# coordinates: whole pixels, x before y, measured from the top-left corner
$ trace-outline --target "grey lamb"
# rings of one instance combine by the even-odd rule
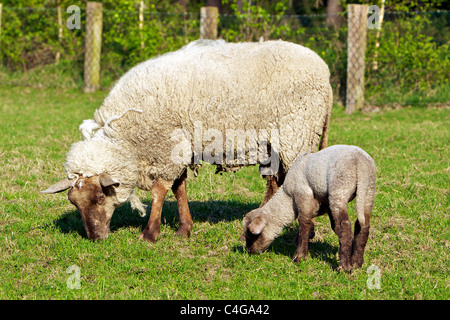
[[[250,253],[260,252],[266,249],[281,233],[284,227],[288,225],[298,218],[299,226],[297,238],[298,246],[293,259],[297,262],[307,257],[309,236],[313,226],[312,219],[328,212],[332,228],[339,238],[340,248],[340,267],[344,270],[361,267],[363,263],[364,250],[369,236],[370,213],[373,206],[375,191],[376,167],[373,159],[359,147],[344,145],[336,145],[315,153],[304,153],[299,155],[287,174],[284,183],[272,198],[263,206],[248,213],[243,220],[244,233],[247,247]],[[356,211],[357,219],[353,238],[346,205],[356,197]]]

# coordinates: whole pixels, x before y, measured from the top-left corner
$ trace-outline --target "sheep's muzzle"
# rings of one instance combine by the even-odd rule
[[[114,202],[112,199],[113,190],[112,186],[106,186],[102,185],[99,175],[87,178],[80,178],[69,191],[68,196],[70,202],[76,206],[81,215],[86,232],[88,238],[92,240],[101,240],[107,238],[109,233],[111,217],[115,209]]]

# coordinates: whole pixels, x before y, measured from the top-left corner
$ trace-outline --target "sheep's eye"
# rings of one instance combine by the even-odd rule
[[[98,197],[98,204],[102,204],[104,201],[106,197],[104,194],[100,194]]]

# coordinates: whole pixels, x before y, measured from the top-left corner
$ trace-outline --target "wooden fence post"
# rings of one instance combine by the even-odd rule
[[[144,13],[145,5],[143,0],[141,0],[139,3],[139,30],[140,38],[141,42],[140,47],[141,50],[144,49],[145,44],[144,46],[143,34],[144,18]]]
[[[56,52],[55,59],[55,63],[58,64],[60,60],[61,54],[61,45],[63,33],[62,13],[61,8],[61,0],[57,0],[57,10],[58,30],[58,51]]]
[[[102,31],[102,3],[96,2],[87,2],[86,17],[85,53],[84,70],[84,85],[83,92],[94,92],[100,87],[100,59],[101,53]]]
[[[218,7],[208,6],[206,7],[201,7],[200,31],[200,39],[209,39],[213,40],[217,39],[218,12]]]
[[[374,56],[374,60],[372,65],[372,69],[375,71],[379,70],[378,69],[378,49],[380,46],[380,42],[381,28],[384,16],[385,6],[385,0],[381,0],[381,8],[379,18],[379,23],[376,35],[376,39]]]
[[[347,75],[346,98],[346,113],[350,114],[361,107],[364,102],[364,80],[365,58],[366,42],[367,20],[368,6],[364,5],[348,4],[348,29],[347,58]]]
[[[1,26],[2,10],[2,3],[0,3],[0,63],[2,62],[1,55],[2,50],[1,43]]]

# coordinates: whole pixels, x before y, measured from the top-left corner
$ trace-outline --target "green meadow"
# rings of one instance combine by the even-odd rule
[[[196,178],[190,170],[188,177],[188,193],[194,226],[189,239],[181,239],[174,235],[178,225],[176,201],[172,193],[168,194],[163,210],[161,233],[155,244],[138,240],[138,236],[147,223],[148,215],[142,218],[127,204],[116,210],[111,223],[111,234],[105,241],[93,242],[87,239],[80,215],[67,199],[67,192],[51,195],[38,193],[65,176],[63,166],[65,155],[71,144],[81,139],[78,127],[82,120],[91,118],[107,93],[82,94],[77,90],[51,89],[34,89],[23,87],[0,87],[0,299],[276,299],[286,300],[309,299],[449,299],[450,222],[449,218],[450,160],[450,110],[446,107],[404,107],[395,109],[387,106],[376,112],[357,112],[348,116],[340,105],[334,107],[330,129],[330,144],[350,144],[360,146],[373,157],[377,165],[377,191],[371,219],[371,229],[363,267],[350,273],[339,273],[338,239],[332,230],[327,216],[318,217],[315,222],[316,237],[310,241],[309,258],[298,265],[291,260],[296,248],[294,241],[298,225],[295,221],[263,254],[249,255],[239,237],[242,231],[242,218],[249,211],[259,206],[264,196],[265,182],[259,175],[257,167],[247,167],[233,174],[216,175],[214,166],[204,164]],[[150,193],[139,191],[139,195],[146,204],[152,203]],[[351,220],[355,222],[354,203],[349,205]]]

